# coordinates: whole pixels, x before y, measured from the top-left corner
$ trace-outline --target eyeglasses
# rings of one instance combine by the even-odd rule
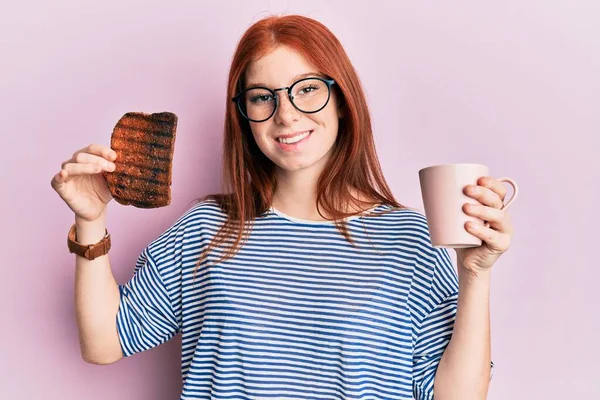
[[[276,92],[283,90],[287,90],[288,97],[293,106],[299,111],[308,114],[317,112],[321,110],[328,104],[331,94],[331,87],[335,82],[334,80],[315,77],[309,77],[298,80],[290,86],[274,89],[270,89],[266,87],[251,87],[244,90],[231,99],[236,103],[241,114],[250,121],[255,122],[263,122],[271,118],[275,113],[279,104],[279,99]]]

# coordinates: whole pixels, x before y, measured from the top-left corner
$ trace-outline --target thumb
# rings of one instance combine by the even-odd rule
[[[51,181],[51,185],[54,190],[59,191],[64,185],[64,183],[68,175],[66,170],[61,170],[61,171],[55,175]]]

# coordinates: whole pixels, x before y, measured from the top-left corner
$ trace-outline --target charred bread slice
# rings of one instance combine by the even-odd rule
[[[148,114],[140,112],[130,112],[123,115],[114,128],[111,138],[111,148],[118,154],[115,163],[115,171],[104,173],[112,196],[119,203],[123,205],[132,205],[139,208],[156,208],[169,205],[171,201],[171,195],[172,169],[176,129],[178,118],[174,113],[166,112]]]

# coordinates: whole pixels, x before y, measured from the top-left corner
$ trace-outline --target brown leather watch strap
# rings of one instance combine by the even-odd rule
[[[88,245],[82,245],[76,241],[76,226],[74,223],[68,234],[67,242],[70,253],[74,253],[83,257],[87,259],[92,260],[103,255],[107,254],[111,247],[110,235],[107,230],[104,237],[98,242],[94,244]]]

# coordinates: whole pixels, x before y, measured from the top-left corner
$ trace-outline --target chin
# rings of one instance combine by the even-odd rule
[[[324,168],[328,158],[328,153],[323,155],[319,155],[319,157],[309,160],[298,160],[289,162],[290,160],[287,160],[288,162],[278,163],[274,163],[282,170],[288,172],[294,172],[311,168],[315,167],[319,167]]]
[[[298,164],[294,164],[290,165],[291,164],[285,164],[275,163],[278,168],[283,171],[288,172],[293,172],[305,169],[315,164],[315,163]]]

